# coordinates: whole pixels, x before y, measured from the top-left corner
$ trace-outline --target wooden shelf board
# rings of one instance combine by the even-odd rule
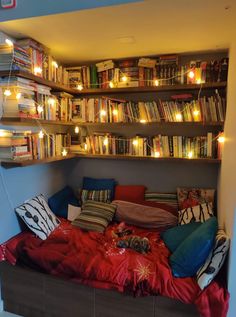
[[[22,71],[12,71],[11,74],[11,76],[21,77],[27,79],[28,79],[40,84],[45,85],[51,88],[55,91],[61,91],[66,92],[72,94],[78,94],[79,91],[75,89],[73,89],[69,87],[68,86],[53,82],[37,76],[31,73]],[[0,77],[5,77],[9,76],[9,71],[0,71]]]
[[[103,89],[99,88],[85,89],[79,92],[79,95],[101,95],[125,93],[131,93],[152,92],[170,91],[187,90],[197,90],[201,88],[202,89],[209,89],[224,88],[227,86],[227,82],[218,82],[214,83],[194,84],[189,84],[169,85],[157,86],[137,87],[115,88],[109,88]]]
[[[66,156],[60,156],[47,158],[43,159],[33,160],[3,160],[0,162],[2,167],[7,168],[22,167],[34,165],[41,164],[49,163],[54,162],[71,159],[76,157],[76,155],[72,154],[70,154]]]
[[[73,124],[79,126],[122,126],[132,126],[136,125],[143,126],[169,126],[194,126],[192,127],[199,126],[205,127],[216,126],[222,127],[224,126],[224,122],[163,122],[165,121],[159,122],[148,122],[144,123],[138,122],[114,122],[110,123],[104,122],[106,123],[96,122],[79,122],[73,121]]]
[[[36,121],[40,122],[40,124],[47,125],[57,125],[72,126],[76,124],[72,122],[59,121],[55,120],[46,120],[29,118],[13,117],[4,117],[0,119],[0,123],[7,124],[15,124],[13,123],[21,124],[25,124],[36,125],[37,123]]]
[[[221,160],[220,159],[202,158],[195,158],[191,159],[185,158],[176,158],[172,157],[158,158],[146,156],[138,156],[118,155],[102,155],[84,154],[78,153],[80,154],[75,154],[77,158],[96,159],[103,159],[122,160],[140,160],[138,161],[147,160],[152,161],[171,162],[178,162],[197,163],[207,163],[220,164]]]

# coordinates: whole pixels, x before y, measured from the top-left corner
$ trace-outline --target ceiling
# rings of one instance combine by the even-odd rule
[[[4,32],[19,38],[26,37],[32,37],[50,48],[54,57],[59,61],[70,64],[113,58],[171,53],[216,50],[229,48],[230,44],[236,33],[236,0],[144,0],[143,2],[79,11],[70,13],[31,18],[0,23],[0,29]]]

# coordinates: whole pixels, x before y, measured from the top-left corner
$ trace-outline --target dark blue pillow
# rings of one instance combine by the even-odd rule
[[[68,211],[68,204],[70,204],[76,206],[80,206],[79,201],[74,194],[73,189],[68,186],[66,186],[66,187],[59,191],[49,198],[48,202],[49,206],[54,213],[56,215],[67,219]]]
[[[114,197],[114,188],[116,184],[116,181],[113,179],[99,179],[87,177],[84,177],[83,180],[83,185],[82,189],[89,190],[111,190],[111,199],[115,198]]]
[[[203,224],[199,222],[193,222],[188,224],[176,226],[163,232],[161,235],[162,238],[169,250],[173,253],[182,242],[192,233],[198,228]]]
[[[172,270],[173,275],[176,277],[189,277],[194,276],[205,261],[213,247],[216,233],[218,225],[216,217],[211,217],[198,228],[184,240],[170,257],[170,263]]]

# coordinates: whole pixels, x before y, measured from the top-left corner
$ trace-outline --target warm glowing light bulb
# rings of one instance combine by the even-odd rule
[[[104,146],[107,146],[108,144],[108,138],[106,137],[103,142]]]
[[[44,136],[44,134],[42,130],[41,130],[38,135],[41,140]]]
[[[0,137],[4,137],[6,134],[7,133],[3,130],[0,130]]]
[[[88,146],[85,142],[84,146],[84,150],[87,151],[88,147]]]
[[[106,116],[107,113],[105,109],[104,111],[103,108],[100,112],[101,117],[102,116]]]
[[[148,122],[144,119],[141,119],[140,122],[141,123],[145,123]]]
[[[195,77],[195,73],[193,71],[189,71],[188,76],[191,80],[192,79]]]
[[[11,96],[11,91],[8,89],[7,88],[4,92],[4,94],[6,97]]]
[[[34,73],[35,75],[42,74],[42,68],[36,66],[35,68],[34,66]]]
[[[56,61],[52,61],[52,65],[53,67],[58,68],[58,65]]]
[[[109,87],[112,88],[114,88],[114,84],[111,80],[109,83]]]
[[[79,127],[77,125],[75,128],[75,133],[78,134],[79,132]]]
[[[196,82],[197,84],[201,84],[201,79],[197,79]]]
[[[16,99],[19,100],[21,98],[22,94],[20,92],[16,94]]]
[[[81,83],[77,85],[77,89],[80,91],[84,90],[83,89],[83,85]]]
[[[13,47],[14,44],[13,43],[10,39],[7,38],[5,41],[5,43],[9,46]]]
[[[132,144],[135,146],[139,145],[138,144],[138,140],[133,140]]]
[[[176,121],[182,121],[182,114],[181,113],[177,113],[175,117],[176,117]]]
[[[224,143],[225,141],[225,137],[223,136],[219,136],[221,137],[217,137],[219,138],[217,139],[219,143]]]
[[[193,156],[193,152],[191,150],[188,154],[188,158],[191,159]]]
[[[159,151],[155,151],[154,153],[154,157],[158,158],[159,156],[160,158],[160,152]]]
[[[159,82],[156,78],[156,80],[154,80],[154,84],[155,86],[159,86]]]
[[[43,106],[39,105],[37,108],[37,110],[39,114],[43,112]]]
[[[199,114],[200,113],[199,110],[195,110],[194,109],[193,114],[196,118]]]
[[[48,100],[48,104],[52,106],[56,105],[55,104],[55,99],[53,98],[49,98]]]
[[[123,82],[127,82],[128,81],[128,77],[125,75],[123,75],[121,79]]]
[[[62,156],[67,156],[68,153],[66,149],[63,149],[62,154]]]
[[[113,113],[114,116],[117,116],[118,114],[118,110],[116,109],[114,109],[112,113]]]

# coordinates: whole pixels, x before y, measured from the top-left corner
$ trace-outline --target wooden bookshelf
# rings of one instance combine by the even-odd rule
[[[13,117],[4,117],[0,119],[0,124],[6,124],[4,125],[11,124],[9,125],[15,124],[26,125],[24,124],[31,125],[37,125],[37,120],[40,124],[45,125],[53,125],[68,126],[72,126],[76,124],[74,123],[70,121],[70,122],[55,120],[46,120],[29,118]]]
[[[148,156],[144,156],[114,155],[103,155],[95,154],[97,155],[91,154],[80,154],[82,153],[77,154],[75,153],[76,157],[80,158],[91,159],[100,159],[121,160],[131,160],[146,161],[167,162],[174,162],[195,163],[199,163],[216,164],[220,164],[221,160],[220,159],[206,158],[195,158],[191,159],[185,158],[169,157],[165,157],[157,158]]]
[[[67,160],[77,157],[75,154],[70,154],[66,156],[60,156],[47,158],[43,159],[33,160],[3,160],[0,162],[1,166],[5,168],[24,167],[33,165],[37,165],[42,164],[56,162],[60,161]]]

